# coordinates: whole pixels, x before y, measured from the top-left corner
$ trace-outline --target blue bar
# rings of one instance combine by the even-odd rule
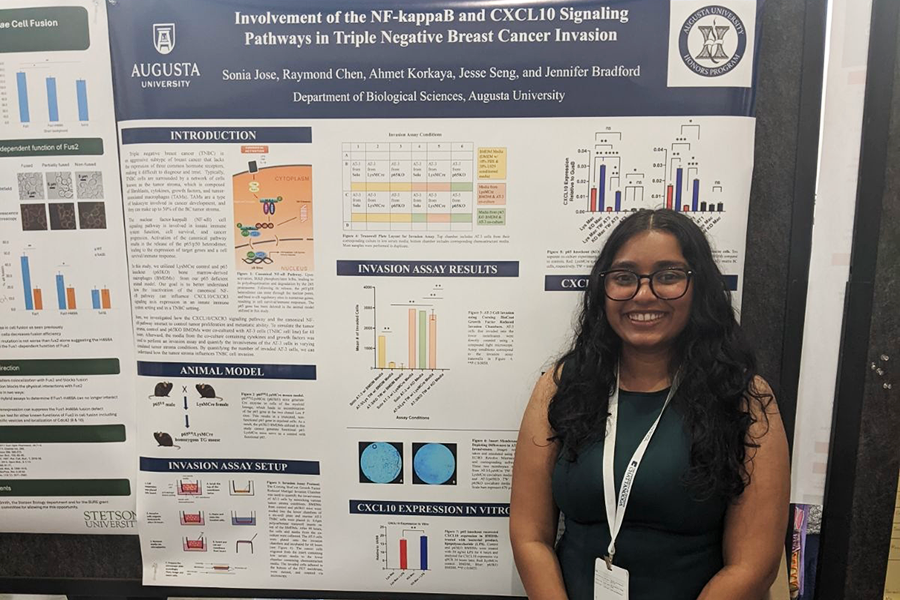
[[[699,194],[700,184],[699,179],[693,179],[693,187],[692,210],[694,212],[698,211]]]
[[[33,299],[32,295],[33,293],[30,274],[30,269],[28,257],[23,255],[21,258],[21,267],[25,297],[25,302],[26,310],[30,311],[34,310]]]
[[[598,188],[599,192],[598,205],[598,211],[602,213],[605,209],[605,189],[606,167],[605,165],[601,165],[600,170],[600,174]]]
[[[57,99],[56,79],[53,77],[47,77],[46,82],[48,106],[49,118],[50,122],[59,122],[59,117]]]
[[[20,118],[20,123],[26,123],[30,122],[26,76],[25,72],[18,72],[17,75],[18,102],[19,106]]]
[[[428,555],[427,536],[422,535],[424,536],[420,536],[420,548],[421,570],[425,571],[428,570]]]
[[[676,172],[676,192],[675,211],[682,211],[682,204],[683,174],[683,168],[678,168]]]
[[[62,274],[57,274],[56,279],[57,289],[58,305],[60,310],[66,310],[66,299],[64,277]]]
[[[96,289],[91,290],[92,304],[94,309],[100,310],[101,306],[100,297],[100,292]]]
[[[620,213],[621,209],[621,191],[616,191],[615,198],[615,211]]]
[[[78,107],[79,121],[88,121],[89,119],[88,102],[86,86],[86,80],[76,80],[76,91]]]

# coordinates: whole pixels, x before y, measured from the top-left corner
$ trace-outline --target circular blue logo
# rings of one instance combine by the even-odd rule
[[[747,32],[740,17],[733,10],[717,5],[712,5],[697,10],[688,17],[681,28],[679,39],[679,50],[682,60],[692,72],[705,77],[717,77],[728,73],[735,69],[744,58],[747,46]]]

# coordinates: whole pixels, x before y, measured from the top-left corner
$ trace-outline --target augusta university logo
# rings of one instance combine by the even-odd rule
[[[154,47],[159,53],[164,55],[168,54],[174,49],[175,41],[175,23],[164,23],[162,24],[153,24],[153,35]]]
[[[730,72],[739,64],[744,57],[747,45],[747,32],[739,16],[733,10],[720,6],[709,6],[697,10],[688,17],[680,31],[679,50],[683,61],[692,72],[707,77],[717,77]]]

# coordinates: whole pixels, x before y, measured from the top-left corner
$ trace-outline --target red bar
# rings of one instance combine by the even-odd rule
[[[673,209],[673,186],[668,184],[667,188],[666,209]]]
[[[103,309],[111,309],[110,293],[108,289],[104,288],[105,289],[101,289],[101,305]]]
[[[596,212],[597,206],[597,192],[596,188],[591,188],[590,197],[590,212]]]
[[[34,306],[35,310],[42,310],[43,308],[42,297],[42,293],[40,289],[37,288],[33,289]]]
[[[406,570],[408,567],[407,539],[400,539],[400,569]]]
[[[685,213],[690,211],[690,206],[686,204],[684,205],[683,206],[683,212],[685,212]]]
[[[613,211],[613,207],[606,207],[606,212],[611,212]]]
[[[77,306],[76,307],[75,289],[69,286],[66,290],[67,306],[68,310],[76,310]]]

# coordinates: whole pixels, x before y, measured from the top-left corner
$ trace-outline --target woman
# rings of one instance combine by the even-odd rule
[[[614,577],[627,570],[630,600],[759,600],[774,580],[780,563],[788,517],[789,472],[786,436],[771,389],[756,373],[755,360],[736,321],[731,300],[704,234],[689,217],[669,210],[643,210],[626,217],[611,234],[592,269],[573,346],[537,383],[521,423],[513,472],[510,536],[519,573],[530,599],[593,599],[595,575]],[[614,540],[608,523],[616,521],[625,495],[624,521]],[[642,456],[635,451],[658,417],[658,424]],[[559,510],[565,514],[565,532],[555,548]],[[604,466],[605,444],[611,460]],[[629,485],[621,486],[627,468]]]

